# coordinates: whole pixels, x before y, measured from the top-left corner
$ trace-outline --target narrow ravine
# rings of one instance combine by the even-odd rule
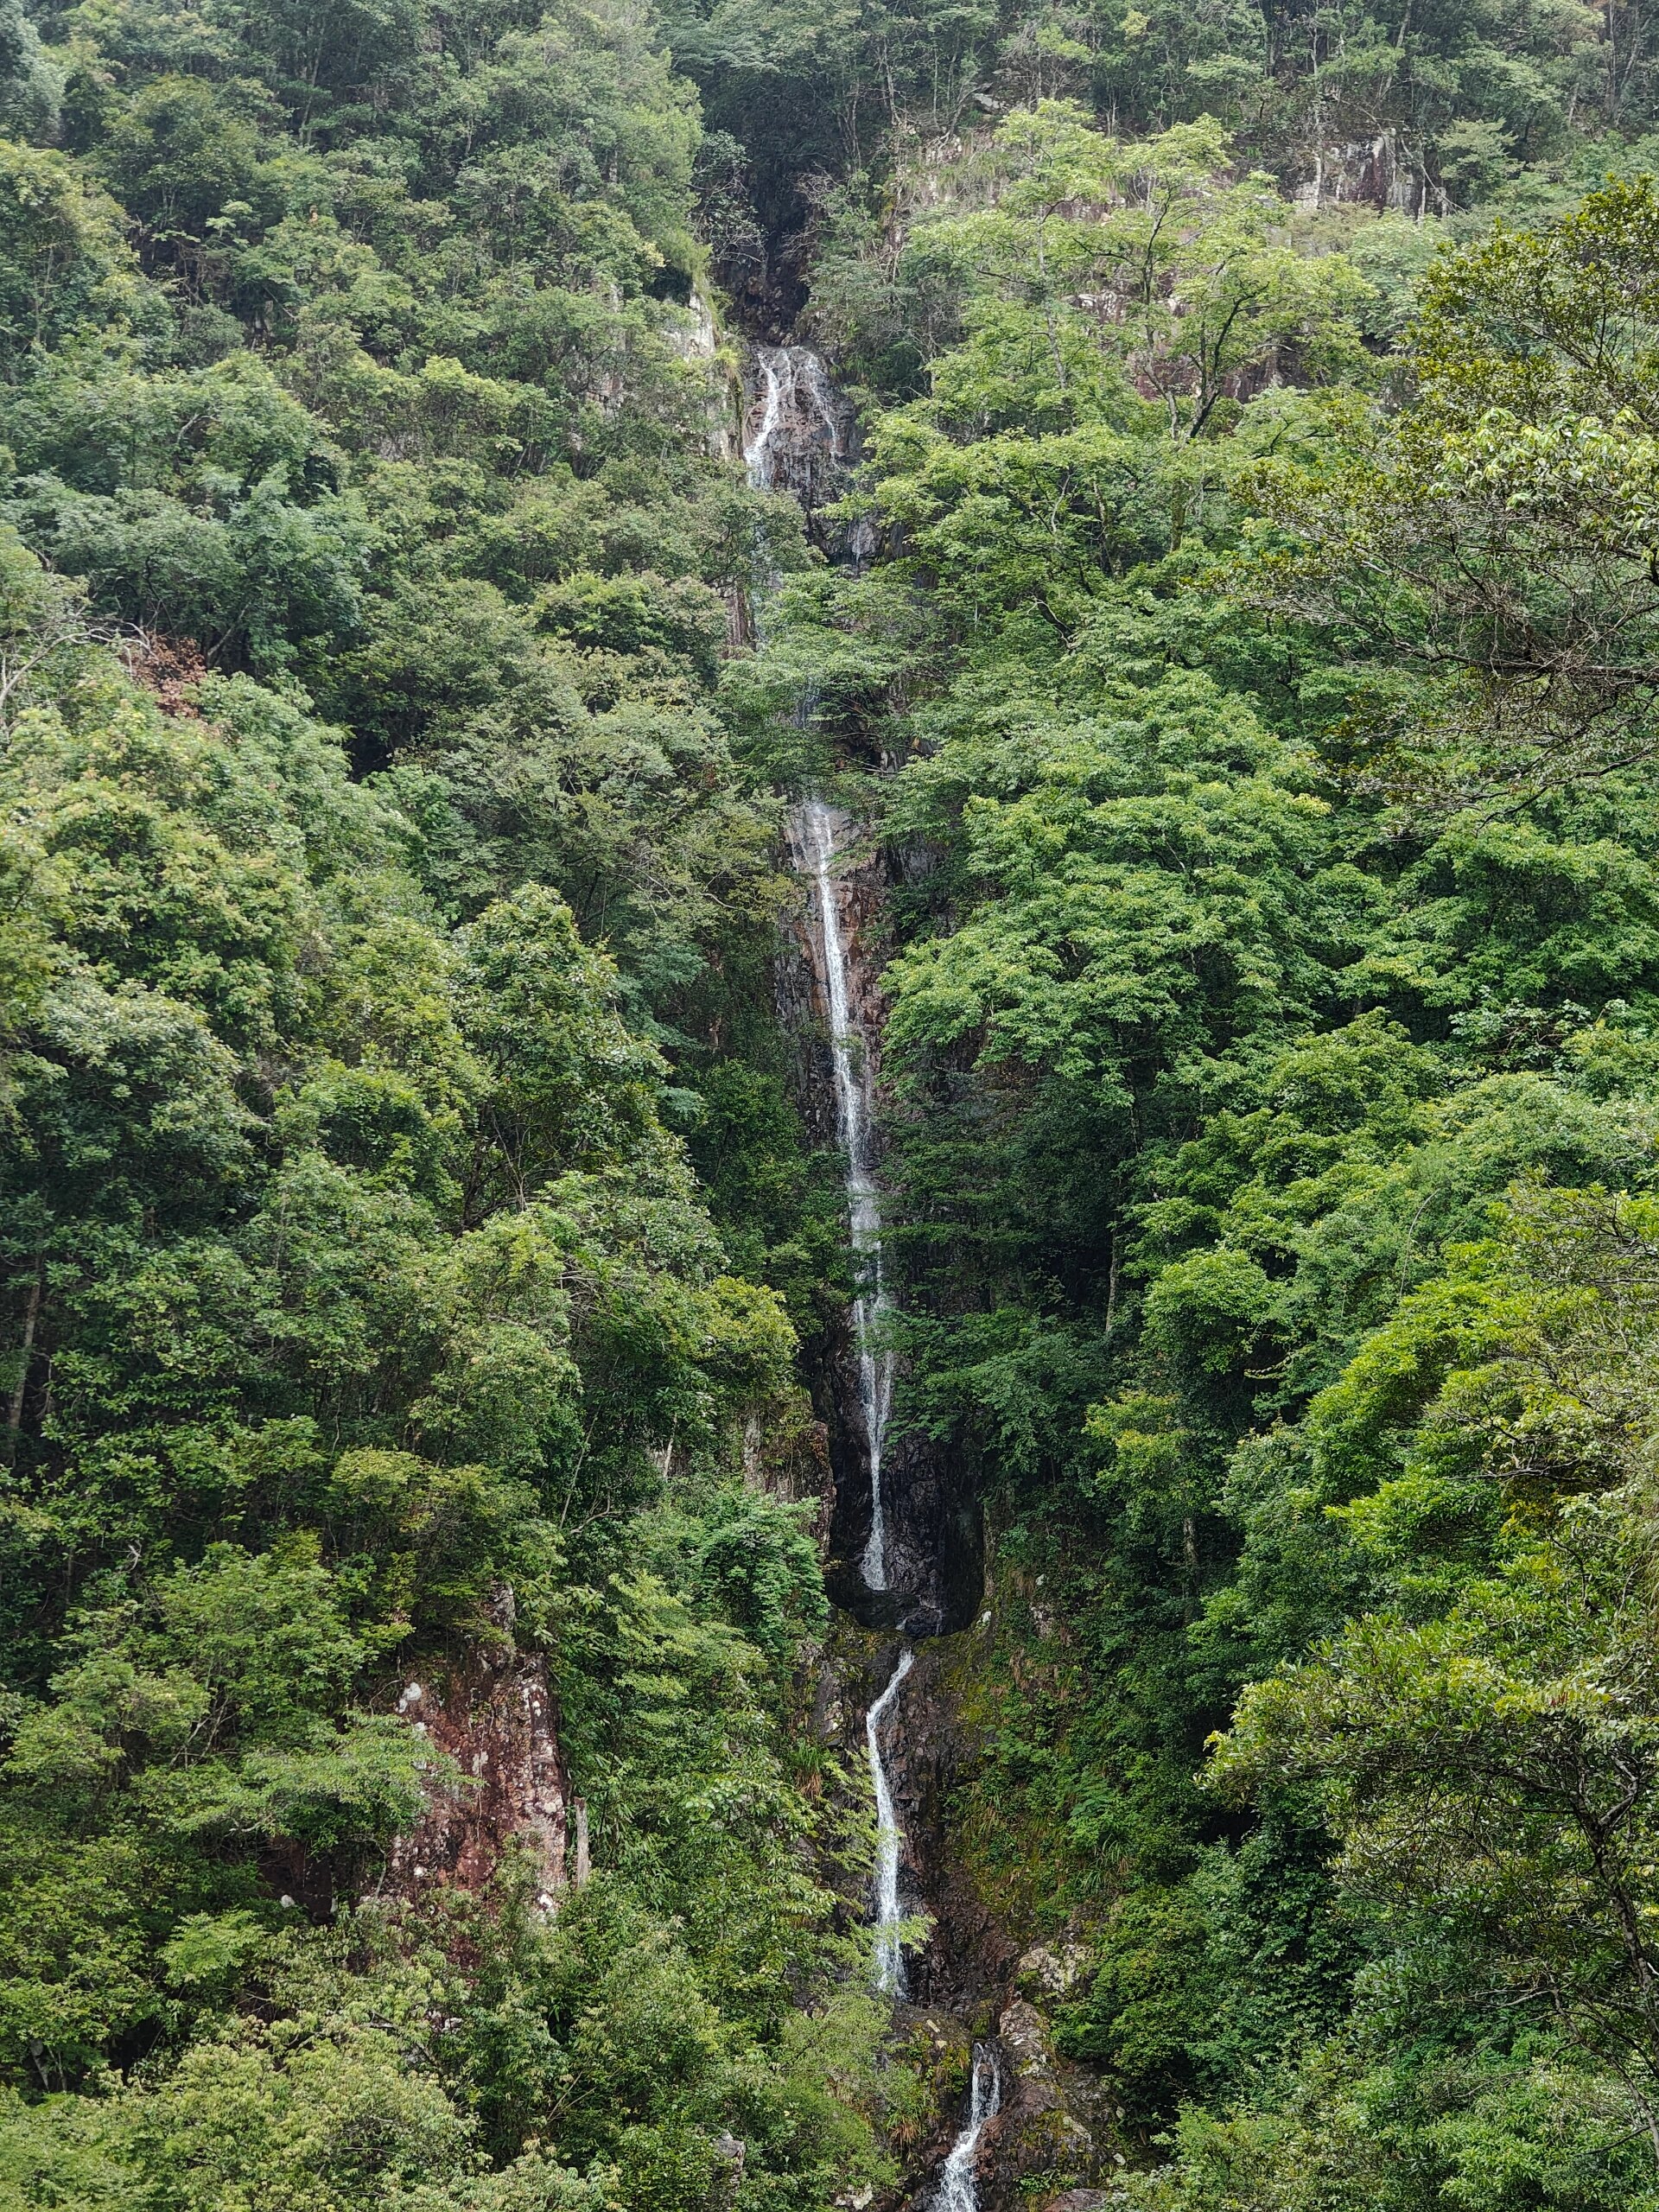
[[[886,1287],[879,1189],[874,1172],[874,1039],[854,1025],[851,956],[832,873],[838,852],[846,847],[852,824],[816,796],[804,801],[796,813],[796,846],[800,867],[811,879],[816,928],[826,994],[837,1133],[843,1155],[851,1247],[861,1274],[854,1308],[859,1399],[871,1495],[871,1528],[861,1565],[868,1589],[883,1592],[889,1587],[883,1484],[884,1444],[891,1410],[893,1357],[882,1333],[891,1307]]]
[[[881,1471],[892,1401],[893,1354],[884,1338],[891,1308],[885,1281],[880,1192],[875,1173],[874,1073],[876,1040],[853,1013],[857,995],[850,935],[843,922],[834,866],[851,838],[849,818],[813,796],[795,810],[792,840],[798,868],[809,880],[814,938],[827,1014],[836,1131],[843,1160],[850,1242],[860,1274],[853,1313],[858,1408],[870,1491],[870,1529],[860,1565],[866,1586],[877,1594],[888,1589],[887,1508]],[[899,1690],[915,1662],[909,1643],[902,1646],[893,1675],[867,1715],[866,1741],[877,1817],[874,1974],[878,1988],[896,1996],[905,1993],[899,1873],[902,1841],[887,1759],[887,1733]]]
[[[814,791],[791,813],[790,841],[794,866],[807,888],[810,931],[826,1031],[836,1133],[842,1160],[849,1242],[859,1274],[852,1313],[857,1431],[868,1484],[869,1523],[858,1567],[868,1593],[887,1594],[893,1583],[886,1452],[895,1377],[874,1118],[879,1038],[862,1009],[869,1001],[858,973],[847,867],[857,839],[857,823]],[[744,458],[756,487],[793,491],[807,512],[843,487],[824,472],[844,469],[849,417],[821,359],[805,346],[757,346],[753,354],[752,398],[745,422]],[[865,1714],[865,1743],[876,1818],[872,1970],[876,1990],[897,2000],[907,1995],[900,1872],[905,1840],[896,1808],[890,1761],[904,1734],[903,1688],[917,1662],[914,1644],[902,1642],[890,1675]],[[979,2212],[978,2164],[983,2132],[1001,2108],[1002,2062],[995,2041],[973,2045],[968,2107],[963,2124],[923,2200],[938,2212]],[[849,565],[857,566],[866,548],[856,536],[845,547]]]

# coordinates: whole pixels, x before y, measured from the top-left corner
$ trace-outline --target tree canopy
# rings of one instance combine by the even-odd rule
[[[1659,21],[1630,0],[1145,0],[543,6],[543,0],[0,0],[0,2206],[252,2212],[877,2212],[915,2193],[963,2082],[944,2032],[868,1992],[868,1793],[846,1762],[867,1649],[825,1599],[823,1406],[856,1277],[827,1122],[777,988],[788,804],[814,785],[868,824],[884,1011],[880,1093],[900,1443],[949,1457],[954,1511],[985,1524],[985,1604],[940,1664],[976,1757],[939,1760],[950,1911],[1068,1962],[1044,1998],[1058,2063],[1092,2069],[1112,2117],[1109,2173],[1052,2154],[1015,2179],[1043,2201],[1084,2180],[1122,2212],[1634,2212],[1659,2204],[1659,1681],[1655,1681],[1659,519]],[[838,567],[740,463],[743,340],[821,346],[858,417]],[[474,1879],[429,1883],[415,1840],[493,1802],[489,1742],[454,1729],[450,1695],[535,1734],[539,1798]]]

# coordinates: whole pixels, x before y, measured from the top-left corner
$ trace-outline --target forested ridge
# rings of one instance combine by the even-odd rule
[[[1036,0],[1036,4],[513,0],[0,1],[0,2204],[201,2212],[886,2212],[931,2200],[982,2037],[1001,2026],[1009,2084],[980,2164],[987,2212],[1522,2212],[1659,2207],[1659,34],[1638,0]],[[828,1603],[847,1456],[828,1403],[858,1274],[804,999],[788,810],[811,790],[855,817],[883,1008],[880,1090],[900,1470],[931,1452],[972,1554],[973,1605],[934,1639],[912,1726],[940,1886],[911,1929],[932,1995],[897,2005],[872,1985],[862,1713],[892,1647]],[[755,345],[817,347],[859,420],[827,512],[751,482],[741,461]]]

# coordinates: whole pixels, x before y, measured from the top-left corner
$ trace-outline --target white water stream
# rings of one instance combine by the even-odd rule
[[[1000,2110],[1002,2085],[1001,2065],[994,2044],[978,2044],[974,2049],[969,2106],[967,2122],[945,2160],[935,2202],[935,2212],[978,2212],[977,2158],[983,2129]]]
[[[810,885],[813,922],[827,1013],[837,1135],[843,1155],[851,1248],[860,1274],[853,1315],[859,1399],[869,1472],[872,1522],[861,1563],[865,1585],[874,1593],[890,1587],[884,1455],[894,1381],[893,1357],[885,1340],[891,1307],[884,1277],[880,1196],[875,1173],[874,1067],[875,1039],[856,1010],[859,996],[836,865],[853,838],[851,821],[815,795],[800,804],[791,823],[797,867]],[[822,360],[807,347],[755,347],[756,393],[745,423],[744,455],[751,483],[760,489],[792,488],[810,506],[823,480],[814,476],[815,457],[842,464],[845,421]],[[884,1741],[899,1694],[915,1662],[914,1649],[904,1643],[887,1683],[868,1709],[865,1734],[877,1824],[874,1891],[874,1984],[882,1993],[901,1998],[906,1987],[899,1876],[902,1840]],[[996,2046],[988,2043],[974,2047],[968,2118],[944,2163],[931,2212],[978,2212],[977,2164],[982,2132],[1001,2109],[1002,2075]],[[852,568],[861,569],[874,547],[874,529],[867,518],[855,524],[846,548]]]
[[[756,359],[763,378],[760,418],[751,431],[746,421],[743,451],[749,481],[756,489],[770,489],[774,462],[774,444],[782,407],[783,382],[772,358],[774,349],[756,348]]]
[[[861,1277],[854,1311],[860,1402],[868,1457],[872,1510],[871,1527],[861,1563],[865,1581],[874,1592],[888,1588],[882,1465],[892,1398],[893,1357],[881,1340],[891,1306],[884,1281],[880,1194],[874,1171],[871,1042],[852,1014],[851,961],[833,869],[848,819],[814,798],[798,810],[798,839],[803,864],[811,878],[827,1001],[838,1136],[843,1154],[852,1248]]]
[[[796,474],[809,472],[814,448],[836,462],[843,460],[842,410],[839,408],[823,359],[807,346],[756,346],[753,353],[760,378],[760,391],[744,429],[744,456],[751,484],[760,489],[775,489],[790,476],[790,461],[797,463]]]
[[[851,951],[838,893],[834,865],[850,827],[846,818],[816,797],[803,803],[795,817],[799,865],[812,884],[815,923],[828,1011],[837,1131],[842,1150],[852,1247],[862,1276],[853,1309],[858,1386],[871,1488],[871,1525],[861,1564],[865,1583],[874,1592],[889,1587],[883,1457],[892,1401],[893,1354],[881,1339],[890,1306],[883,1276],[880,1193],[874,1166],[874,1109],[871,1043],[854,1014]],[[890,1995],[904,1993],[904,1962],[899,1933],[903,1916],[899,1891],[901,1836],[883,1745],[883,1727],[898,1692],[914,1663],[914,1652],[906,1644],[884,1690],[868,1710],[866,1738],[877,1819],[874,1905],[876,1986]]]
[[[877,1847],[874,1888],[876,1936],[874,1971],[877,1989],[894,1997],[905,1993],[905,1965],[899,1932],[903,1917],[899,1894],[899,1873],[901,1836],[882,1749],[881,1731],[889,1708],[914,1662],[914,1651],[907,1645],[902,1648],[896,1667],[885,1689],[871,1706],[867,1715],[866,1737],[877,1811]]]

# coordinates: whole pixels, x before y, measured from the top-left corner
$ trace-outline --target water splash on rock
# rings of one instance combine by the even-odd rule
[[[838,493],[838,474],[850,458],[854,427],[849,408],[833,386],[822,358],[805,346],[760,346],[753,348],[752,381],[744,425],[743,452],[751,483],[760,489],[793,491],[809,512]]]
[[[995,2045],[988,2043],[974,2046],[969,2116],[946,2158],[934,2203],[934,2212],[978,2212],[979,2198],[977,2161],[982,2132],[1000,2110],[1002,2090],[1001,2069]]]
[[[827,523],[821,512],[847,494],[859,456],[858,427],[854,410],[836,387],[823,359],[808,346],[791,345],[753,347],[744,387],[746,403],[741,447],[750,483],[760,490],[791,492],[801,504],[810,537],[830,555],[856,570],[866,566],[875,545],[873,524],[863,516],[848,524]]]
[[[874,1889],[875,1924],[874,1979],[877,1990],[897,1997],[905,1993],[905,1968],[899,1931],[903,1917],[899,1889],[899,1871],[902,1840],[881,1739],[887,1713],[914,1662],[914,1650],[905,1645],[886,1688],[870,1707],[867,1718],[866,1736],[877,1815],[877,1845]]]

